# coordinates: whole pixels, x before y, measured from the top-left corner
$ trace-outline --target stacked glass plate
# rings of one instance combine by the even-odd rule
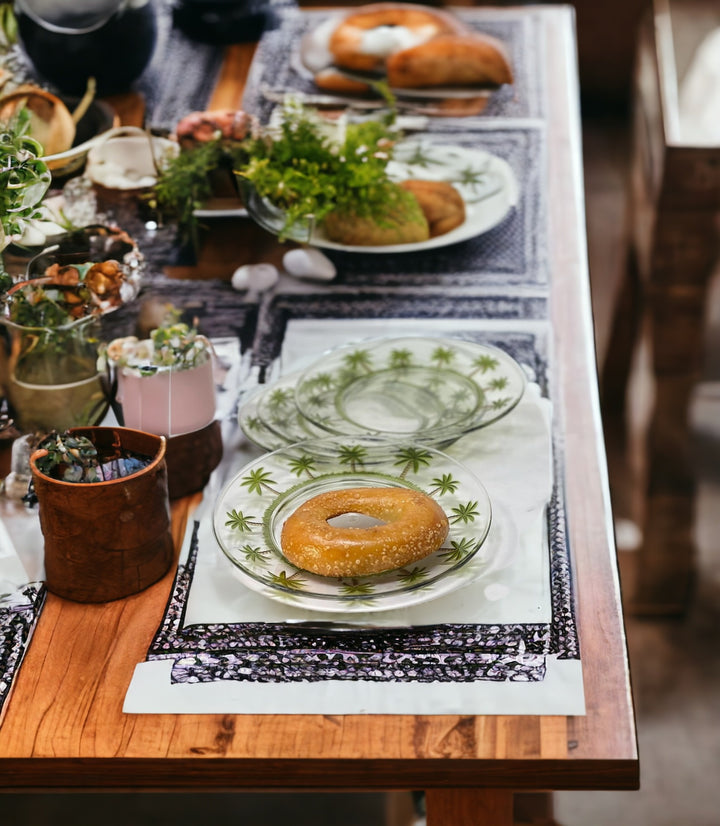
[[[513,548],[512,523],[501,510],[494,512],[486,489],[472,471],[440,450],[466,433],[489,425],[506,415],[519,403],[526,385],[524,370],[505,352],[492,346],[451,338],[402,337],[364,340],[328,351],[308,367],[259,389],[239,411],[239,423],[249,439],[269,451],[240,470],[226,485],[215,505],[213,526],[217,540],[242,584],[272,599],[314,611],[369,612],[405,607],[439,597],[461,586],[503,559],[503,548]],[[329,578],[298,569],[282,554],[281,531],[286,518],[303,503],[322,492],[360,487],[412,488],[433,497],[446,514],[450,530],[441,547],[417,563],[375,575]],[[364,527],[363,514],[343,514],[337,517],[347,527]]]
[[[248,438],[263,449],[275,450],[300,441],[333,436],[375,436],[407,439],[438,447],[447,446],[464,434],[489,425],[508,414],[522,398],[526,382],[524,371],[513,358],[499,348],[460,339],[428,337],[400,337],[363,340],[328,351],[310,366],[262,387],[240,407],[239,424]]]

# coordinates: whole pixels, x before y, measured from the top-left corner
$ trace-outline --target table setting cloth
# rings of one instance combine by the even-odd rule
[[[266,369],[267,380],[335,344],[390,335],[452,335],[504,346],[521,361],[531,378],[522,400],[504,419],[459,440],[445,451],[475,470],[490,494],[494,515],[487,543],[489,557],[461,588],[442,597],[407,608],[352,615],[316,613],[273,601],[238,584],[212,533],[211,514],[220,481],[212,482],[186,536],[177,577],[162,623],[143,663],[138,666],[124,705],[127,712],[248,713],[583,713],[583,693],[564,513],[558,424],[547,395],[548,324],[541,320],[370,318],[317,319],[312,313],[316,298],[294,295],[294,317],[286,318],[279,355]],[[226,422],[229,447],[220,475],[225,476],[262,451],[234,431],[234,422]],[[387,295],[381,298],[386,311],[397,311],[397,304]],[[322,628],[322,621],[330,619],[350,628]],[[257,336],[274,335],[278,327],[270,325]],[[352,622],[369,623],[371,628],[354,627]],[[262,318],[274,315],[267,307]]]

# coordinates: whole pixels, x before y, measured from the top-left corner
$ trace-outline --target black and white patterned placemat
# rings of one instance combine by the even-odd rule
[[[288,322],[297,319],[418,319],[456,319],[460,328],[464,319],[494,319],[510,321],[543,321],[548,319],[548,300],[539,296],[509,296],[499,292],[479,295],[463,294],[428,288],[413,291],[375,290],[350,290],[312,291],[305,293],[281,293],[267,296],[261,305],[252,350],[253,364],[258,367],[261,379],[280,354]],[[544,394],[548,394],[547,353],[539,348],[539,341],[527,333],[519,331],[514,333],[504,332],[501,341],[486,341],[503,347],[520,363],[529,367]]]
[[[13,681],[22,663],[48,592],[42,582],[31,583],[0,599],[0,720],[1,722],[10,694]]]

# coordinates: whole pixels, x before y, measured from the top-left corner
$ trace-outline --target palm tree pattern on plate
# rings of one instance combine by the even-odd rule
[[[521,369],[511,357],[496,348],[465,341],[429,338],[388,340],[339,349],[307,370],[299,379],[295,389],[295,399],[300,415],[335,434],[384,433],[406,432],[422,442],[439,444],[464,432],[488,425],[510,412],[522,396],[525,380]],[[367,420],[356,414],[368,406]],[[288,414],[284,408],[277,416]]]
[[[479,552],[489,530],[490,504],[483,488],[466,468],[433,448],[411,443],[394,444],[362,437],[330,439],[315,443],[296,444],[261,457],[238,474],[221,495],[215,519],[216,534],[224,551],[240,570],[281,598],[295,602],[303,595],[337,602],[339,607],[371,605],[379,599],[388,599],[407,592],[436,587],[448,577],[463,577],[465,566],[474,568],[473,577],[484,565]],[[406,568],[367,577],[325,578],[297,569],[283,557],[279,542],[282,521],[302,502],[325,490],[358,486],[408,487],[422,491],[436,499],[448,516],[450,531],[442,547],[432,555]],[[466,565],[476,557],[474,566]]]

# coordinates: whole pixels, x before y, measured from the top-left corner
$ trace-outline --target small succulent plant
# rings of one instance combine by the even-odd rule
[[[133,336],[115,339],[107,346],[106,355],[109,361],[118,368],[127,368],[135,371],[142,375],[152,375],[164,368],[180,370],[197,367],[207,362],[211,358],[212,346],[208,339],[198,333],[196,328],[176,319],[172,313],[169,320],[151,332],[149,339],[141,340]]]
[[[46,451],[45,455],[38,457],[35,461],[36,468],[47,476],[63,481],[88,483],[107,481],[127,476],[142,469],[151,461],[150,457],[145,457],[130,453],[122,448],[118,442],[112,450],[101,455],[92,441],[85,436],[68,433],[51,432],[39,444],[37,449]]]

